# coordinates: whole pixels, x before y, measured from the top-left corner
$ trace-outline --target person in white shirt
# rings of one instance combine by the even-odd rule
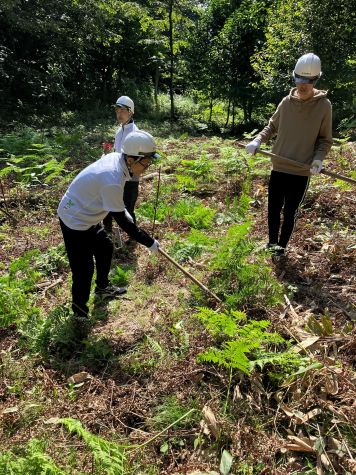
[[[88,166],[77,175],[62,198],[57,211],[68,257],[72,273],[72,308],[74,315],[74,325],[77,336],[80,340],[87,336],[89,319],[88,317],[89,309],[87,305],[89,299],[92,279],[94,272],[94,258],[96,269],[96,283],[95,294],[102,298],[112,298],[127,290],[112,286],[108,279],[113,251],[113,244],[101,223],[109,212],[117,223],[131,238],[147,247],[154,252],[158,252],[158,242],[143,230],[137,227],[125,209],[124,196],[124,190],[125,184],[134,174],[139,176],[159,156],[156,152],[156,145],[152,136],[144,131],[136,131],[129,134],[125,141],[122,153],[114,152],[105,156]]]
[[[134,103],[132,99],[127,96],[120,96],[117,100],[115,106],[116,118],[119,125],[115,136],[114,147],[115,152],[121,153],[123,144],[128,134],[139,130],[133,120],[134,110]],[[125,207],[136,224],[136,217],[134,212],[139,190],[139,175],[133,175],[125,184],[123,197],[125,205]],[[106,230],[110,233],[112,232],[112,218],[110,214],[104,219],[103,223]]]

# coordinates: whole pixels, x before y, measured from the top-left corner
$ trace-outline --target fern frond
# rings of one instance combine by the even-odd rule
[[[98,469],[104,470],[106,475],[124,475],[124,464],[126,459],[124,450],[128,447],[120,446],[95,435],[86,430],[78,420],[68,418],[58,419],[58,422],[66,427],[69,432],[77,435],[83,439],[93,453],[95,463]]]
[[[148,335],[146,335],[146,339],[149,344],[149,345],[154,352],[159,355],[160,358],[164,358],[165,354],[165,352],[164,350],[158,342]]]
[[[237,320],[246,320],[246,313],[237,311],[227,312],[220,312],[204,307],[200,307],[199,312],[196,316],[204,325],[209,332],[214,336],[223,335],[230,337],[232,337],[236,335],[238,331],[238,327]]]

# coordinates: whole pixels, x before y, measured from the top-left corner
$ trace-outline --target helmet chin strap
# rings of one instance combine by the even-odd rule
[[[130,166],[128,163],[127,158],[128,158],[127,154],[123,153],[122,154],[122,158],[123,156],[126,165],[129,172],[131,178],[133,176],[133,172],[132,174]]]
[[[129,111],[129,117],[127,121],[120,124],[122,126],[124,126],[128,124],[132,119],[133,114],[131,113],[133,112]]]

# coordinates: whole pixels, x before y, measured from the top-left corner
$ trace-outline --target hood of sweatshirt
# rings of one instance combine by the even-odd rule
[[[327,95],[328,91],[314,89],[314,96],[309,99],[305,101],[302,101],[297,95],[297,88],[295,87],[293,88],[292,88],[289,94],[289,97],[291,100],[306,103],[310,103],[325,98]]]

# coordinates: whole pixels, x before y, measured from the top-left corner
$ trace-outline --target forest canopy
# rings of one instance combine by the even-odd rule
[[[49,115],[53,112],[101,109],[113,103],[121,92],[127,94],[137,102],[142,113],[159,109],[158,94],[168,94],[170,98],[170,120],[176,119],[175,99],[178,95],[188,96],[209,110],[208,121],[214,121],[214,107],[220,103],[228,125],[234,127],[238,121],[244,124],[263,123],[276,105],[292,86],[291,75],[297,58],[304,53],[312,51],[321,57],[323,74],[318,87],[328,90],[334,109],[334,126],[340,130],[354,127],[356,60],[355,55],[355,12],[353,0],[323,0],[213,0],[201,2],[194,0],[143,0],[136,2],[117,0],[64,0],[60,2],[52,0],[2,0],[0,8],[0,67],[1,123],[6,124],[19,117],[24,122],[33,120],[34,116]]]

